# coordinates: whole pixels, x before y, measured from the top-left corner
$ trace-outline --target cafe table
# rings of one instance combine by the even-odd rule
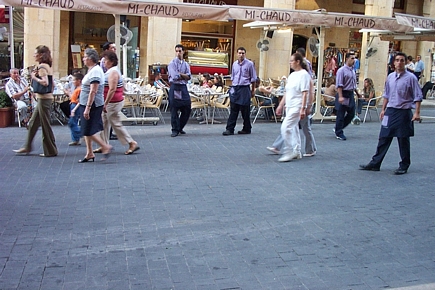
[[[124,108],[131,109],[132,117],[128,117],[124,115],[120,117],[122,121],[131,121],[136,124],[139,122],[150,122],[154,124],[152,125],[157,125],[158,121],[160,120],[159,117],[146,117],[140,113],[141,109],[141,104],[147,101],[151,101],[151,99],[156,92],[149,90],[138,91],[140,90],[132,92],[124,92]]]
[[[199,88],[189,91],[189,92],[199,99],[203,100],[204,106],[204,121],[202,121],[198,124],[209,124],[209,123],[213,124],[215,123],[219,124],[222,123],[216,120],[212,120],[211,114],[213,106],[213,102],[212,98],[214,97],[218,97],[218,98],[224,95],[226,95],[225,94],[221,92],[217,92],[210,89],[197,89]]]

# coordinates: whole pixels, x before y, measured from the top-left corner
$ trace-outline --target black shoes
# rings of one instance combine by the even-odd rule
[[[379,167],[375,167],[369,164],[365,165],[359,165],[359,169],[361,170],[374,171],[380,171],[380,168]]]
[[[359,169],[361,170],[374,171],[378,171],[381,169],[378,167],[374,167],[373,165],[369,164],[365,165],[359,165]],[[403,169],[399,167],[399,168],[394,171],[394,175],[402,175],[407,173],[407,169]]]
[[[175,137],[179,135],[179,133],[177,132],[172,132],[171,135],[171,137]]]
[[[246,131],[242,130],[237,132],[239,133],[237,134],[251,134],[251,132],[250,131]]]
[[[179,134],[184,135],[187,133],[183,130],[182,129],[179,133]]]
[[[222,135],[226,136],[230,135],[234,135],[234,132],[227,130],[223,132]],[[251,132],[250,131],[246,131],[242,130],[237,132],[239,134],[251,134]]]
[[[402,175],[407,173],[407,169],[403,169],[399,167],[399,168],[394,171],[394,175]]]
[[[82,159],[77,162],[81,163],[92,162],[90,161],[94,162],[95,158],[96,157],[86,158],[86,157]]]
[[[112,134],[112,136],[111,134],[109,140],[118,140],[117,136]]]

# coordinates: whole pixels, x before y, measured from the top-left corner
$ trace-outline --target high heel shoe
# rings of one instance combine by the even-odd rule
[[[90,162],[90,161],[94,162],[95,157],[87,158],[86,157],[78,161],[80,163]]]
[[[27,149],[23,148],[19,148],[21,149],[14,150],[12,151],[18,154],[28,154],[30,153]]]

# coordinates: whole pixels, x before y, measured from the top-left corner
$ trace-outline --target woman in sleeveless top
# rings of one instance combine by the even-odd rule
[[[109,143],[110,128],[113,128],[119,141],[124,145],[129,144],[129,148],[124,154],[129,155],[140,149],[136,141],[131,136],[122,124],[121,118],[122,114],[121,111],[124,105],[123,82],[120,71],[117,66],[118,60],[116,53],[112,51],[106,51],[103,53],[104,65],[107,69],[105,74],[104,93],[104,107],[102,116],[104,129],[101,133],[101,137],[105,143]],[[101,148],[93,150],[95,154],[101,152]]]
[[[35,70],[31,73],[32,85],[38,103],[29,122],[27,139],[23,147],[13,151],[20,154],[29,154],[32,150],[32,142],[40,126],[42,130],[43,153],[40,154],[41,157],[52,157],[57,156],[58,152],[55,142],[55,138],[50,123],[50,115],[53,101],[53,94],[52,59],[50,49],[46,46],[40,45],[35,49],[34,58],[38,65]],[[42,87],[48,87],[47,93],[36,93],[37,89]]]

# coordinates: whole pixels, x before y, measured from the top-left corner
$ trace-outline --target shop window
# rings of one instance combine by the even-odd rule
[[[222,38],[214,36],[202,35],[182,34],[182,43],[186,50],[185,56],[191,67],[192,74],[207,73],[213,74],[216,73],[225,75],[229,73],[230,63],[230,57],[232,49],[232,45],[233,41],[232,38]]]

